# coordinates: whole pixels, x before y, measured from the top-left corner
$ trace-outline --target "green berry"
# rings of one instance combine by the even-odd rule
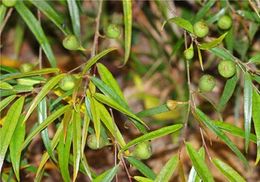
[[[120,30],[118,26],[119,25],[113,24],[112,24],[108,25],[108,26],[105,30],[106,36],[112,39],[115,39],[119,37],[120,35]]]
[[[199,83],[199,90],[202,92],[208,92],[212,91],[216,84],[215,78],[213,76],[209,75],[205,74],[207,75],[204,75],[200,78]]]
[[[185,59],[190,60],[194,57],[194,53],[193,46],[189,46],[191,47],[189,48],[184,51],[184,55]]]
[[[99,149],[105,146],[106,144],[103,138],[101,136],[99,140],[99,145],[98,147],[97,139],[95,134],[92,134],[88,136],[87,140],[87,144],[90,149],[95,150]]]
[[[236,73],[236,64],[232,61],[226,60],[221,61],[218,65],[218,71],[220,75],[226,78],[228,78],[232,76]]]
[[[137,144],[133,152],[133,155],[138,158],[141,159],[145,160],[146,159],[150,158],[152,154],[152,151],[151,146],[149,142],[145,142]]]
[[[230,16],[226,15],[222,16],[218,21],[217,24],[220,29],[225,30],[229,29],[232,25],[232,20]]]
[[[33,70],[34,66],[33,64],[29,63],[25,63],[21,65],[20,68],[19,68],[22,73],[29,72]]]
[[[2,3],[7,7],[11,7],[15,6],[15,5],[17,1],[18,0],[2,0]]]
[[[72,35],[68,35],[68,37],[67,35],[63,41],[63,45],[66,49],[71,50],[79,50],[81,46],[79,41],[78,40],[76,36]]]
[[[75,77],[71,75],[66,75],[61,81],[60,79],[59,86],[63,91],[68,91],[74,88],[75,86]]]
[[[197,22],[193,25],[193,27],[194,33],[197,37],[202,38],[206,36],[208,34],[209,30],[208,25],[203,21],[199,21]]]

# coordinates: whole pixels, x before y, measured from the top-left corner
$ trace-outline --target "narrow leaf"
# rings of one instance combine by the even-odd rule
[[[223,93],[222,94],[218,105],[217,108],[220,111],[222,111],[225,107],[227,103],[233,94],[238,80],[238,77],[236,73],[232,78],[229,78],[226,82]]]
[[[80,19],[79,10],[77,5],[76,0],[67,0],[67,2],[68,6],[71,19],[73,30],[74,33],[78,39],[78,40],[82,40],[80,38]]]
[[[199,49],[203,50],[207,50],[211,49],[215,47],[222,42],[225,37],[226,36],[228,32],[227,32],[223,34],[219,37],[215,39],[210,42],[204,43],[198,45]]]
[[[199,61],[202,71],[204,71],[203,64],[203,62],[200,48],[198,46],[197,51],[198,53]]]
[[[138,182],[152,182],[154,181],[150,179],[145,177],[139,176],[134,176],[133,178]]]
[[[196,15],[193,20],[193,22],[196,22],[202,19],[207,13],[214,4],[215,4],[216,0],[209,0],[211,1],[207,1],[207,3],[202,6]]]
[[[40,24],[33,14],[32,13],[24,4],[22,1],[17,1],[15,8],[22,18],[26,23],[40,44],[48,59],[52,67],[56,67],[57,65],[56,60],[51,48],[48,40],[45,35],[43,30]]]
[[[133,157],[129,156],[130,157],[126,157],[127,161],[132,165],[145,176],[153,180],[155,180],[156,176],[154,172],[146,165],[141,161]]]
[[[259,110],[260,106],[260,96],[254,88],[253,93],[253,104],[252,108],[253,110],[252,111],[254,126],[255,131],[257,139],[257,152],[256,165],[260,160],[260,114]]]
[[[239,150],[236,146],[218,127],[213,124],[213,120],[212,122],[202,111],[197,108],[195,110],[195,118],[197,115],[197,118],[201,121],[211,130],[222,140],[225,142],[225,143],[238,157],[245,165],[248,165],[248,163],[246,159],[242,153]]]
[[[6,99],[1,100],[0,105],[0,112],[13,101],[16,97],[16,95],[11,95],[11,96],[4,98]]]
[[[171,111],[170,110],[167,106],[168,105],[165,104],[155,107],[144,110],[140,112],[136,113],[137,116],[142,118],[143,117],[147,117],[162,113],[167,112]]]
[[[247,61],[250,62],[254,63],[258,65],[260,64],[260,53],[258,54],[257,54],[252,57]]]
[[[177,155],[174,155],[164,166],[161,170],[159,174],[157,176],[155,180],[155,182],[170,181],[170,179],[174,171],[178,164],[178,162],[179,160]]]
[[[55,120],[65,113],[67,110],[71,108],[71,106],[69,105],[68,105],[61,107],[61,108],[54,112],[44,121],[33,130],[27,137],[23,144],[22,149],[24,149],[31,141],[37,134],[49,125]]]
[[[98,176],[92,181],[94,182],[111,182],[116,174],[118,170],[119,166],[120,165],[117,165],[112,168],[104,172]]]
[[[153,131],[136,138],[132,140],[124,146],[121,150],[123,151],[127,149],[132,146],[137,144],[143,142],[150,140],[151,140],[162,137],[163,136],[167,135],[171,133],[173,133],[181,129],[184,126],[181,124],[174,124],[176,125],[167,126]]]
[[[2,27],[2,23],[4,19],[6,12],[7,8],[2,4],[0,6],[0,24]]]
[[[193,165],[192,167],[189,174],[188,181],[186,182],[200,182],[201,180],[196,171]],[[201,147],[198,153],[203,160],[205,160],[205,151],[203,147]]]
[[[252,96],[253,90],[252,85],[251,78],[249,74],[250,73],[245,73],[244,78],[244,119],[245,137],[245,147],[246,153],[248,150],[249,142],[249,138],[251,130],[251,126],[252,108]]]
[[[6,90],[10,89],[13,89],[13,86],[6,82],[0,81],[0,89],[8,89]]]
[[[0,128],[0,172],[1,172],[3,164],[7,150],[16,127],[23,108],[24,101],[24,97],[20,97],[10,108],[8,111],[2,128]]]
[[[94,125],[95,134],[98,142],[97,143],[97,147],[99,147],[100,135],[101,128],[100,124],[101,126],[100,121],[100,114],[98,109],[98,105],[96,100],[93,98],[91,97],[89,98],[90,102],[91,113]]]
[[[122,3],[123,3],[124,21],[124,34],[125,52],[124,61],[123,65],[125,65],[127,62],[129,58],[130,54],[131,47],[132,33],[132,0],[123,0]]]
[[[186,143],[186,149],[190,158],[195,169],[198,174],[203,181],[211,182],[215,182],[214,181],[213,177],[204,160],[197,152],[192,146],[190,143]]]
[[[233,60],[234,62],[234,58],[233,55],[228,52],[229,51],[223,48],[215,47],[211,49],[210,48],[210,52],[223,59],[229,60]]]
[[[179,17],[175,17],[171,18],[167,20],[164,22],[162,27],[164,27],[166,23],[171,22],[175,23],[175,24],[181,28],[182,28],[187,31],[191,33],[193,33],[193,27],[191,23],[187,20],[183,18]]]
[[[52,78],[44,85],[42,89],[34,99],[32,102],[23,122],[25,122],[29,117],[32,113],[33,111],[41,101],[48,93],[52,88],[54,88],[65,75],[66,74],[62,74],[58,75]]]
[[[246,182],[246,180],[241,176],[240,175],[240,174],[227,164],[220,160],[216,158],[212,160],[214,165],[221,171],[221,173],[225,175],[229,181],[234,182]]]

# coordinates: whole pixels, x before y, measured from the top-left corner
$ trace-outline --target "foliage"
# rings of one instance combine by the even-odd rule
[[[27,174],[32,174],[35,181],[40,181],[57,169],[63,181],[75,181],[82,176],[91,181],[111,181],[121,174],[130,181],[169,181],[176,178],[185,181],[187,175],[188,181],[214,181],[219,175],[215,171],[221,172],[222,178],[232,181],[245,181],[250,178],[244,171],[259,168],[260,152],[260,94],[259,90],[260,76],[259,66],[260,62],[259,36],[260,14],[258,1],[189,1],[136,1],[132,0],[112,1],[59,0],[55,1],[27,0],[17,0],[7,5],[8,0],[0,4],[1,65],[0,86],[0,163],[1,181],[26,180]],[[107,155],[113,158],[114,164],[99,169],[100,173],[96,173],[96,166],[92,166],[88,154],[96,153],[101,160]],[[163,141],[171,135],[171,150],[165,160],[162,156],[167,147],[157,147],[156,140]],[[32,149],[37,142],[42,145],[40,161],[32,162]],[[218,151],[214,151],[214,146],[218,146],[231,156],[233,161],[239,161],[234,165]],[[149,161],[156,160],[157,155],[163,160],[161,169],[154,170]],[[59,52],[68,57],[71,68],[66,67]],[[31,53],[36,58],[28,61],[20,61]],[[238,135],[244,142],[244,146],[240,145],[240,140],[236,140]],[[13,41],[11,50],[9,38]],[[6,56],[11,51],[13,56]],[[191,169],[188,174],[186,168]]]

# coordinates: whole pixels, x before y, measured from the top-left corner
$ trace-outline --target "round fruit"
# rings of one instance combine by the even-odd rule
[[[194,33],[197,37],[202,38],[206,36],[208,34],[209,30],[208,25],[203,21],[199,21],[197,22],[193,25],[193,27]]]
[[[18,0],[2,0],[3,4],[7,7],[11,7],[15,6],[15,5],[17,1]]]
[[[226,60],[221,61],[218,65],[218,71],[220,75],[226,78],[228,78],[232,76],[236,73],[236,64],[232,61]]]
[[[68,91],[74,88],[75,86],[75,77],[71,75],[66,75],[61,81],[60,79],[59,86],[60,88],[65,91]]]
[[[106,36],[110,38],[115,39],[119,37],[120,35],[120,30],[118,26],[119,25],[113,24],[112,24],[108,25],[108,26],[105,30]]]
[[[33,64],[29,63],[25,63],[21,65],[20,68],[19,68],[22,73],[29,72],[33,70],[34,66]]]
[[[149,142],[145,142],[137,144],[133,152],[133,155],[138,158],[141,159],[145,159],[143,160],[150,158],[152,154],[152,151],[151,146]]]
[[[189,60],[193,58],[194,54],[194,52],[193,48],[189,48],[184,51],[184,55],[185,59]]]
[[[79,41],[78,40],[76,36],[72,35],[68,35],[68,37],[67,35],[63,41],[63,45],[66,49],[71,50],[76,50],[80,49],[80,45],[81,46]]]
[[[88,136],[87,140],[87,144],[90,149],[96,150],[101,148],[105,146],[106,144],[102,137],[100,137],[99,141],[99,145],[98,147],[97,139],[95,134],[92,134]]]
[[[215,78],[213,76],[209,75],[204,75],[200,78],[199,83],[199,90],[203,92],[208,92],[212,91],[216,84]]]
[[[220,29],[225,30],[229,29],[232,25],[232,20],[230,16],[226,15],[222,16],[218,21],[217,24]]]

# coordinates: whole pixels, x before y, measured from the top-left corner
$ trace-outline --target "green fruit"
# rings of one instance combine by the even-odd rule
[[[71,50],[79,50],[81,46],[79,41],[78,40],[76,36],[72,35],[68,35],[68,37],[67,35],[63,41],[63,45],[66,49]]]
[[[29,72],[33,70],[34,66],[33,64],[29,63],[25,63],[21,65],[20,68],[19,68],[22,73]]]
[[[213,76],[209,75],[205,74],[207,75],[204,75],[200,78],[199,83],[199,90],[202,92],[208,92],[212,91],[216,84],[215,78]]]
[[[145,160],[146,159],[150,158],[152,154],[152,151],[151,146],[149,142],[145,142],[137,144],[133,152],[133,155],[138,158],[141,159]]]
[[[101,136],[99,140],[99,145],[98,147],[97,139],[95,134],[92,134],[88,136],[87,140],[87,144],[90,149],[96,150],[101,148],[105,146],[106,144],[103,138]]]
[[[217,24],[220,29],[225,30],[229,29],[232,25],[232,20],[230,16],[226,15],[222,16],[218,21]]]
[[[110,38],[115,39],[119,37],[120,35],[120,30],[118,26],[119,25],[113,24],[112,24],[108,25],[108,26],[105,30],[106,36]]]
[[[18,0],[2,0],[2,3],[7,7],[11,7],[15,6],[15,5],[17,1]]]
[[[221,61],[218,65],[218,71],[220,75],[226,78],[228,78],[232,76],[236,73],[236,64],[232,61],[226,60]]]
[[[60,79],[59,86],[60,88],[65,91],[68,91],[74,88],[75,86],[75,77],[71,75],[66,75],[61,81]]]
[[[194,57],[194,53],[193,46],[192,46],[184,51],[184,55],[185,59],[189,60],[193,58]]]
[[[197,37],[202,38],[206,36],[208,34],[209,30],[208,25],[203,21],[199,21],[197,22],[193,25],[193,27],[194,33]]]

